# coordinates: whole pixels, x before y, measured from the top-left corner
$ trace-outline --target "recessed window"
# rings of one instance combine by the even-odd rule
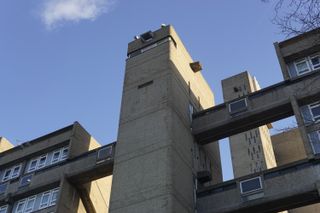
[[[61,159],[59,160],[63,160],[67,159],[69,150],[69,147],[64,147],[63,149],[62,147],[61,154]]]
[[[50,206],[52,206],[56,204],[58,196],[59,190],[59,188],[52,190],[50,202]]]
[[[15,212],[16,213],[24,213],[25,203],[26,205],[26,199],[22,199],[24,200],[20,200],[17,205]]]
[[[46,191],[48,192],[45,192],[42,194],[39,208],[40,209],[46,208],[49,204],[50,200],[50,195],[51,195],[50,191]]]
[[[301,75],[299,74],[303,74],[310,71],[310,68],[308,64],[307,58],[305,58],[299,61],[295,62],[295,66],[298,74]]]
[[[243,111],[247,109],[247,102],[245,98],[240,100],[239,100],[229,103],[229,112],[231,113],[235,113]]]
[[[47,153],[46,155],[40,156],[38,162],[37,169],[41,169],[41,168],[45,167],[47,159]]]
[[[314,121],[316,122],[320,121],[320,102],[315,102],[317,103],[310,104],[309,107],[310,112]]]
[[[35,159],[31,160],[29,164],[28,171],[29,172],[35,171],[37,168],[38,159]]]
[[[105,147],[101,149],[98,151],[97,162],[98,163],[105,162],[103,161],[108,160],[112,158],[112,146],[108,146],[106,147]]]
[[[11,172],[12,172],[11,168],[7,169],[6,169],[3,176],[2,180],[3,182],[9,180],[11,176]]]
[[[0,209],[0,213],[7,213],[8,207],[8,205],[4,205],[6,206],[1,206]]]
[[[313,68],[313,70],[320,68],[320,59],[319,55],[315,55],[315,56],[310,57],[311,64]]]
[[[60,159],[60,150],[53,152],[52,159],[51,160],[51,164],[53,164],[59,161]]]
[[[29,213],[33,211],[35,202],[36,200],[36,196],[32,196],[31,198],[30,196],[26,202],[25,206],[24,213]]]
[[[257,178],[248,179],[250,180],[241,181],[240,184],[241,194],[246,194],[258,191],[262,189],[263,189],[261,179],[261,177],[255,177]]]
[[[20,175],[21,165],[16,165],[18,166],[13,167],[11,177],[11,179],[18,177]]]

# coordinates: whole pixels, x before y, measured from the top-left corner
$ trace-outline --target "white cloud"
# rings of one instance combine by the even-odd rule
[[[41,12],[41,16],[42,20],[48,29],[52,29],[52,28],[65,22],[77,22],[81,20],[95,20],[95,18],[103,13],[107,12],[111,4],[109,0],[45,0],[44,6]]]

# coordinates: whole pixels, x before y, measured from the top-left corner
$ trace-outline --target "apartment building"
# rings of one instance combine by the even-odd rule
[[[103,177],[100,177],[99,167],[98,162],[111,160],[114,144],[103,147],[78,123],[76,122],[71,125],[46,135],[14,147],[6,140],[3,137],[0,142],[1,151],[0,156],[0,213],[26,213],[37,212],[41,213],[56,212],[68,213],[73,212],[108,212],[110,192],[112,176],[112,167],[107,171],[102,172]],[[107,167],[109,165],[104,163],[100,165]],[[100,157],[95,155],[99,152]]]

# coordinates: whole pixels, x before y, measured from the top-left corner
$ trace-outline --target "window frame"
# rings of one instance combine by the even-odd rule
[[[309,57],[311,68],[312,66],[312,70],[315,70],[320,69],[320,55],[318,54],[316,54]],[[315,66],[319,66],[317,67],[316,68],[312,62],[312,59],[314,59],[315,58],[319,58],[319,64]]]
[[[23,200],[19,200],[16,206],[15,213],[24,213],[25,206],[26,202],[27,199],[21,199]],[[18,211],[18,208],[21,203],[22,203],[22,210],[20,211]]]
[[[41,195],[41,197],[39,205],[39,210],[42,209],[47,208],[49,206],[51,198],[51,191],[46,191],[47,192],[43,192]],[[42,205],[43,203],[44,196],[47,195],[48,193],[48,199],[46,203],[44,204],[46,205]]]
[[[12,167],[11,168],[12,171],[11,172],[10,179],[18,178],[20,175],[22,167],[22,164],[21,163]],[[18,172],[17,172],[16,176],[12,176],[14,175],[14,172],[16,168],[18,168]]]
[[[309,57],[306,57],[295,61],[294,60],[294,65],[298,76],[299,76],[312,71],[311,67],[312,68],[311,66],[310,68]],[[301,62],[305,62],[307,66],[308,70],[306,71],[300,72],[298,69],[297,64],[303,63]]]
[[[247,98],[245,97],[238,100],[234,101],[228,103],[228,109],[230,114],[234,114],[245,111],[248,109],[248,105]],[[242,101],[244,100],[245,104],[245,108],[236,110],[235,111],[231,111],[231,105]]]
[[[315,116],[314,115],[312,111],[312,109],[319,107],[320,109],[320,102],[314,102],[316,103],[309,104],[308,107],[313,120],[313,121],[317,123],[318,122],[320,122],[320,114]]]
[[[62,161],[67,159],[69,155],[69,146],[64,146],[66,147],[61,148],[60,153],[59,161]],[[64,150],[67,150],[67,153],[64,157],[63,153]]]
[[[0,206],[0,213],[4,210],[4,212],[2,213],[7,213],[8,209],[8,205],[2,205],[4,206]]]
[[[54,164],[59,162],[61,157],[61,150],[63,149],[61,149],[53,151],[50,164]],[[56,160],[54,160],[54,157],[57,152],[59,154]]]
[[[2,182],[5,182],[11,179],[12,169],[12,167],[5,169],[2,177]],[[8,172],[6,171],[9,171],[9,174],[6,176],[4,175]],[[6,177],[6,179],[4,178]]]
[[[36,171],[37,170],[41,169],[45,167],[48,160],[48,153],[45,154],[38,157],[38,159],[36,169],[37,167]],[[40,164],[41,158],[44,158],[45,156],[45,160],[43,165]]]
[[[57,204],[57,202],[59,194],[59,188],[54,188],[56,189],[51,190],[51,194],[50,199],[49,206],[53,206]],[[53,199],[53,196],[55,192],[56,193],[56,197],[54,201]]]
[[[36,197],[37,197],[35,194],[34,196],[28,197],[26,200],[25,206],[24,209],[24,211],[22,212],[26,213],[30,213],[34,211],[34,207],[36,202]],[[29,201],[33,200],[31,201],[33,201],[32,207],[31,209],[27,209]]]
[[[37,170],[38,160],[38,158],[34,158],[32,159],[31,159],[28,165],[28,169],[27,172],[30,173],[28,172],[33,172]],[[31,166],[34,161],[35,163],[35,164],[34,168],[31,168]]]
[[[239,183],[240,187],[240,191],[241,195],[245,195],[255,193],[255,192],[263,190],[262,180],[261,176],[256,176],[258,177],[255,177],[241,181]],[[244,183],[255,179],[259,179],[260,188],[249,191],[243,192],[242,183]]]

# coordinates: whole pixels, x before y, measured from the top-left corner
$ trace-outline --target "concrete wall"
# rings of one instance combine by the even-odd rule
[[[268,126],[262,126],[257,128],[238,134],[229,137],[234,176],[236,177],[240,177],[267,169],[275,167],[276,165],[275,159],[273,151]],[[245,71],[229,78],[222,80],[222,85],[224,100],[226,102],[243,96],[256,91],[260,89],[259,85],[255,78],[250,75],[247,71]]]
[[[274,135],[271,136],[273,146],[276,159],[278,166],[280,166],[300,160],[307,158],[302,139],[300,133],[299,129],[292,129],[292,130],[284,132]]]
[[[196,173],[193,157],[197,146],[194,142],[190,127],[191,123],[189,112],[189,104],[194,105],[195,110],[213,105],[213,94],[200,73],[194,73],[189,65],[192,60],[172,27],[168,26],[154,32],[154,40],[148,43],[157,42],[170,36],[174,38],[134,57],[127,59],[120,118],[116,152],[114,168],[110,212],[128,212],[132,213],[139,212],[194,212],[194,180]],[[129,43],[128,52],[135,51],[147,45],[139,40]],[[218,160],[218,150],[214,150],[211,154]],[[221,172],[216,178],[221,177]],[[196,100],[200,97],[200,103]],[[217,149],[217,145],[211,147]]]

